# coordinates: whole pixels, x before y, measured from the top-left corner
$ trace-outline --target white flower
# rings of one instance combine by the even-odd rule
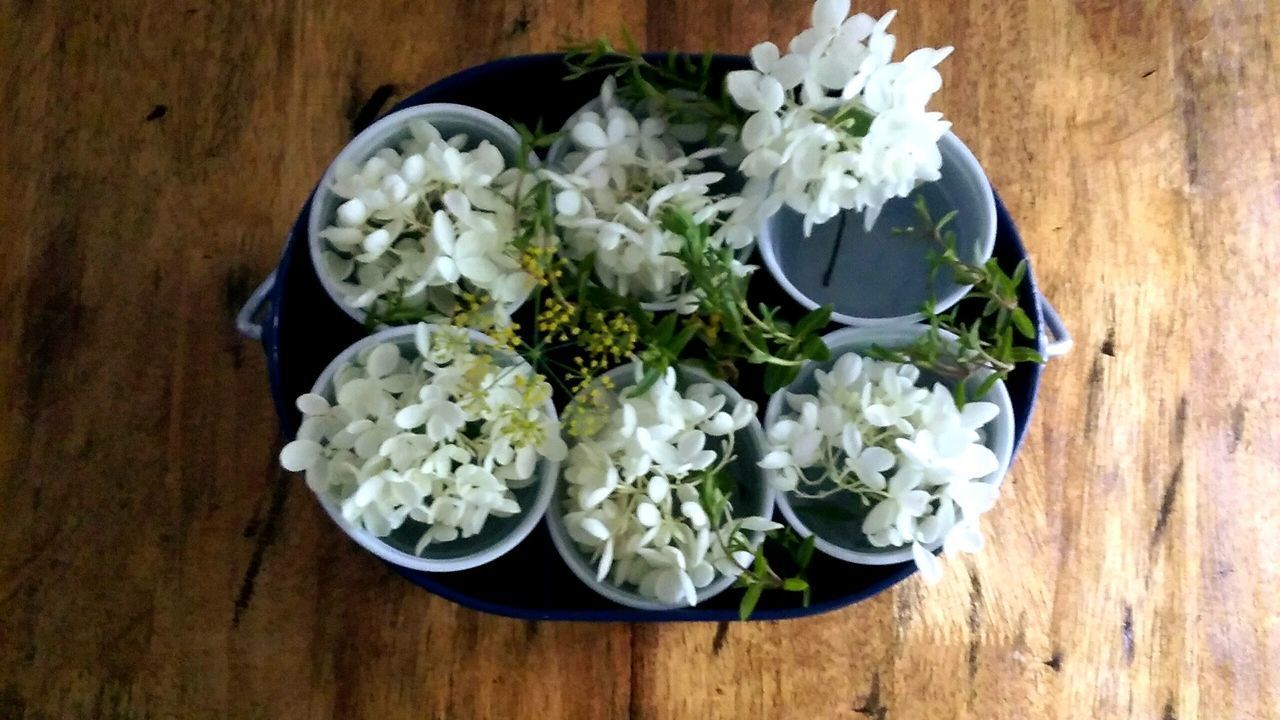
[[[847,353],[835,359],[829,370],[815,370],[817,395],[787,395],[790,414],[783,415],[767,429],[771,449],[758,464],[772,471],[776,488],[816,500],[841,492],[854,493],[868,510],[859,527],[870,545],[877,547],[909,546],[924,577],[931,582],[940,577],[941,566],[931,550],[941,544],[952,550],[976,551],[983,545],[976,518],[992,508],[999,492],[989,478],[1000,467],[997,457],[983,444],[982,427],[999,415],[996,404],[972,401],[959,410],[951,393],[938,383],[929,390],[918,386],[919,370],[913,366],[879,361]]]
[[[514,234],[514,209],[510,200],[517,175],[508,172],[499,149],[484,140],[471,150],[462,150],[468,139],[462,135],[446,140],[425,120],[410,121],[410,136],[394,148],[383,148],[362,165],[342,164],[335,168],[332,191],[344,200],[335,213],[336,224],[322,230],[322,265],[329,276],[341,284],[348,304],[366,310],[395,295],[404,306],[445,313],[451,309],[450,297],[468,291],[482,293],[501,306],[513,305],[527,296],[534,280],[521,268],[517,250],[509,243]]]
[[[938,179],[942,160],[936,144],[949,127],[940,114],[925,111],[929,100],[942,84],[936,66],[951,53],[951,48],[915,50],[898,64],[891,61],[896,39],[886,29],[896,13],[890,11],[877,21],[862,13],[848,18],[848,0],[818,0],[813,7],[810,27],[792,39],[786,56],[772,43],[762,43],[751,50],[753,70],[734,71],[726,76],[726,90],[737,105],[751,114],[741,129],[742,146],[748,151],[738,167],[749,178],[773,179],[773,196],[803,215],[805,234],[845,210],[863,213],[865,227],[871,228],[886,200],[907,195],[920,184]]]
[[[893,468],[896,460],[892,452],[882,447],[864,447],[861,433],[856,424],[851,423],[844,426],[841,435],[841,448],[845,454],[845,465],[863,484],[874,490],[884,490],[886,482],[883,473]]]
[[[635,587],[638,593],[670,605],[696,604],[697,590],[710,584],[719,575],[737,576],[752,563],[746,533],[769,531],[781,526],[762,518],[733,518],[727,505],[715,510],[704,504],[704,484],[733,458],[734,433],[747,425],[755,415],[755,403],[741,401],[727,409],[727,399],[710,384],[697,383],[680,392],[671,369],[639,397],[620,396],[604,427],[590,437],[578,439],[569,451],[565,472],[567,487],[564,520],[571,539],[592,558],[599,580]]]
[[[863,520],[862,529],[872,544],[881,547],[887,545],[897,546],[915,538],[917,520],[929,512],[933,498],[930,492],[920,489],[921,473],[909,470],[904,470],[895,474],[889,483],[885,498],[875,505]]]
[[[551,388],[522,363],[500,366],[488,349],[473,346],[467,332],[458,328],[418,326],[415,331],[412,357],[390,342],[372,347],[335,374],[333,398],[307,393],[296,402],[305,417],[296,439],[281,449],[280,462],[288,471],[305,471],[310,488],[340,507],[344,520],[384,537],[411,520],[422,525],[416,552],[421,554],[429,544],[479,534],[489,517],[515,515],[521,508],[511,490],[529,484],[539,459],[560,460],[567,454],[558,423],[547,408]]]
[[[702,161],[721,152],[718,148],[687,153],[660,116],[641,119],[613,99],[614,78],[606,80],[600,92],[601,112],[588,111],[576,116],[569,131],[570,148],[555,169],[543,169],[540,174],[554,185],[556,222],[563,232],[565,253],[578,260],[594,254],[596,274],[605,285],[616,292],[651,302],[673,302],[681,313],[694,312],[700,298],[686,288],[687,271],[675,256],[684,239],[664,227],[667,214],[676,209],[689,213],[698,223],[709,223],[713,229],[709,244],[744,249],[752,243],[761,217],[759,202],[748,205],[748,200],[764,197],[768,190],[754,184],[737,197],[714,194],[710,187],[724,178],[721,172],[702,172]]]

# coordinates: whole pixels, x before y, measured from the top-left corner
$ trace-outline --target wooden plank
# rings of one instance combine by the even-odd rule
[[[914,579],[867,604],[796,622],[649,626],[526,623],[465,611],[406,584],[333,530],[300,483],[274,469],[275,430],[261,353],[233,333],[229,317],[278,257],[281,236],[302,198],[358,120],[448,72],[504,55],[556,49],[563,37],[630,31],[650,48],[743,52],[757,39],[785,40],[806,21],[807,3],[715,0],[294,3],[199,4],[138,0],[96,7],[24,0],[0,5],[0,198],[0,224],[8,233],[0,282],[0,717],[648,717],[726,716],[868,718],[1280,717],[1280,568],[1267,553],[1280,544],[1273,496],[1280,469],[1280,382],[1273,370],[1280,340],[1271,312],[1280,299],[1280,78],[1280,9],[1268,1],[924,0],[900,8],[899,46],[955,44],[938,103],[983,163],[1022,228],[1041,285],[1076,334],[1076,351],[1049,366],[1031,433],[989,525],[992,546],[974,560],[949,563],[946,581],[931,589]]]

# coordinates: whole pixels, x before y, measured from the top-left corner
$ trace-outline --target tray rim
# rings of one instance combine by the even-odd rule
[[[415,571],[382,561],[409,582],[444,599],[481,612],[522,620],[608,622],[711,622],[740,621],[736,610],[727,608],[700,609],[696,608],[660,611],[638,610],[621,606],[591,610],[569,610],[537,609],[497,603],[456,590],[446,584],[434,581],[432,574]],[[269,310],[264,322],[261,341],[267,362],[270,388],[281,437],[288,440],[296,430],[287,420],[290,401],[284,395],[280,356],[279,332],[285,282],[297,252],[306,252],[306,223],[317,185],[308,195],[288,233],[275,272],[276,279],[268,295]],[[916,572],[913,563],[903,563],[898,570],[855,592],[806,607],[758,609],[748,621],[768,621],[799,618],[826,613],[864,601],[898,584]],[[993,186],[996,209],[997,232],[996,247],[1009,243],[1028,264],[1026,277],[1029,295],[1036,301],[1030,309],[1036,333],[1035,344],[1043,357],[1047,344],[1043,298],[1029,256],[1020,234],[1000,195]],[[564,59],[561,53],[536,53],[508,57],[465,68],[429,84],[398,102],[384,114],[431,101],[430,97],[472,80],[476,76],[493,72],[507,66]],[[1030,391],[1023,423],[1015,423],[1014,447],[1010,462],[1010,471],[1034,416],[1044,365],[1029,364],[1027,381]],[[745,65],[750,61],[745,55],[715,54],[714,60]],[[530,536],[547,532],[545,518],[535,528]],[[645,53],[648,58],[664,58],[667,53]]]

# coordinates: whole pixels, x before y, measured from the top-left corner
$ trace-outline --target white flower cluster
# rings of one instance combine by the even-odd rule
[[[704,148],[687,154],[661,117],[638,118],[614,99],[615,79],[607,77],[599,94],[603,112],[587,111],[577,116],[568,137],[572,149],[563,156],[560,171],[543,170],[556,187],[556,223],[564,229],[565,251],[576,260],[595,253],[595,271],[606,286],[619,293],[652,302],[676,302],[689,313],[698,301],[683,288],[687,272],[675,256],[684,239],[663,228],[664,214],[674,207],[688,212],[700,223],[714,223],[710,246],[742,249],[752,244],[760,217],[751,197],[763,198],[768,183],[757,182],[738,195],[714,195],[709,187],[723,178],[724,173],[704,171],[702,161],[724,151],[719,148]]]
[[[557,421],[547,406],[552,389],[523,362],[501,367],[484,348],[476,348],[465,329],[420,324],[415,333],[416,356],[408,359],[397,345],[388,342],[368,349],[334,375],[334,401],[312,392],[298,397],[297,406],[304,416],[296,439],[282,449],[279,462],[290,471],[305,471],[307,483],[316,492],[340,504],[343,519],[382,538],[412,519],[427,526],[414,551],[420,555],[428,544],[478,534],[489,516],[511,516],[521,510],[511,490],[532,483],[539,457],[558,461],[568,453]]]
[[[734,71],[727,76],[727,90],[738,105],[752,114],[743,126],[741,141],[748,153],[739,167],[750,178],[773,178],[773,205],[783,202],[804,215],[805,234],[845,210],[862,211],[867,229],[873,225],[883,204],[891,198],[907,196],[918,184],[940,178],[941,156],[936,144],[951,125],[939,113],[926,111],[927,102],[942,85],[936,67],[953,49],[918,48],[899,63],[891,62],[896,39],[885,30],[896,12],[890,11],[877,21],[862,12],[849,18],[850,0],[816,0],[812,14],[812,26],[793,38],[785,55],[771,42],[760,43],[750,51],[754,70]]]
[[[569,452],[565,477],[567,484],[565,524],[572,539],[593,557],[600,582],[608,577],[614,585],[635,584],[640,594],[667,604],[696,604],[697,590],[712,583],[718,574],[736,577],[752,563],[752,553],[745,549],[746,532],[773,530],[781,526],[761,517],[732,519],[727,510],[716,527],[703,501],[703,484],[715,481],[709,476],[732,460],[733,435],[751,421],[757,408],[750,400],[725,409],[726,399],[709,383],[692,384],[682,395],[676,388],[675,369],[671,369],[639,397],[623,397],[606,426],[591,439],[580,440]],[[719,452],[707,446],[709,435],[719,446]]]
[[[850,352],[840,357],[829,372],[817,371],[818,395],[788,395],[787,400],[794,415],[777,420],[767,431],[773,448],[760,463],[761,467],[778,470],[779,489],[810,498],[826,497],[839,492],[855,492],[870,509],[860,527],[870,543],[877,547],[911,545],[916,564],[931,583],[940,578],[941,565],[928,548],[943,540],[947,552],[976,552],[983,545],[977,518],[994,505],[999,489],[981,479],[998,469],[999,460],[983,443],[979,429],[998,415],[998,406],[985,402],[969,402],[959,410],[951,393],[939,383],[930,390],[917,386],[919,371],[915,366],[877,361]]]
[[[402,293],[405,305],[447,310],[463,288],[482,292],[503,306],[521,302],[533,287],[533,280],[520,266],[518,254],[510,244],[516,222],[510,197],[518,171],[506,168],[501,152],[486,140],[471,150],[465,150],[469,137],[461,134],[445,140],[429,122],[418,118],[407,123],[411,134],[396,148],[383,148],[360,166],[345,163],[335,168],[333,192],[346,200],[337,209],[335,223],[319,234],[328,243],[322,257],[328,276],[340,281],[348,303],[362,310],[395,293]]]

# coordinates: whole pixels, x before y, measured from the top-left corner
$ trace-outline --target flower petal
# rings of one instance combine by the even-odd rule
[[[876,504],[864,519],[861,528],[862,532],[867,535],[871,535],[881,532],[889,527],[895,519],[899,509],[898,503],[892,499],[887,499]]]
[[[912,557],[922,576],[928,584],[935,584],[942,579],[942,570],[941,563],[938,558],[919,543],[915,541],[912,545]]]
[[[282,466],[292,472],[300,472],[306,470],[319,459],[322,448],[316,441],[300,439],[289,443],[282,448],[279,459]]]

